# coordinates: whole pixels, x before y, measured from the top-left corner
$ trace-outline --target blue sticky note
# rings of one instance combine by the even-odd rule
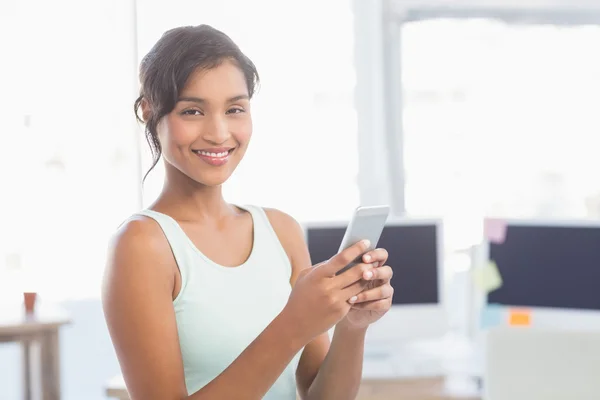
[[[499,305],[493,304],[487,304],[481,309],[480,328],[484,329],[496,327],[502,325],[505,318],[505,311],[503,307]]]

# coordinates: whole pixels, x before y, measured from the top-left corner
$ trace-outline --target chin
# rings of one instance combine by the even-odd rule
[[[232,175],[228,173],[226,174],[196,174],[191,178],[198,183],[203,186],[210,187],[217,187],[223,185],[229,178]]]

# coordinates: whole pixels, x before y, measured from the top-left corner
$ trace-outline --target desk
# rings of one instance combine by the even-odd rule
[[[0,343],[13,342],[18,342],[22,345],[24,396],[25,400],[31,400],[33,396],[32,373],[31,365],[32,353],[32,346],[37,343],[40,347],[39,358],[42,400],[60,400],[60,366],[59,333],[60,327],[71,322],[64,312],[57,310],[43,309],[37,310],[35,315],[27,316],[19,308],[15,312],[0,312]]]
[[[357,400],[396,400],[400,399],[405,400],[481,400],[476,384],[467,377],[441,377],[392,378],[374,379],[363,379],[362,381]]]
[[[385,344],[366,344],[362,380],[357,400],[481,400],[479,385],[479,364],[473,344],[464,338],[447,337],[434,340],[408,342],[400,346]]]
[[[407,400],[482,400],[474,384],[466,379],[459,383],[452,377],[420,377],[418,378],[386,378],[380,379],[366,378],[362,380],[360,389],[356,400],[396,400],[400,399]],[[116,376],[109,381],[106,388],[106,395],[110,398],[118,400],[130,400],[122,376]]]

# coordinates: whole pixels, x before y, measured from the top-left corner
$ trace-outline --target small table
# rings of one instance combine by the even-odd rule
[[[130,400],[126,387],[123,377],[120,375],[118,375],[109,380],[106,386],[106,395],[110,398],[114,398],[120,400]]]
[[[39,363],[41,370],[41,388],[43,400],[60,400],[60,363],[59,328],[71,322],[65,313],[59,310],[55,310],[40,308],[32,315],[26,315],[20,308],[15,312],[5,313],[5,309],[0,312],[0,343],[13,342],[20,342],[22,347],[24,395],[25,400],[31,400],[33,396],[33,390],[31,368],[31,350],[33,344],[39,343],[40,349],[40,356]]]

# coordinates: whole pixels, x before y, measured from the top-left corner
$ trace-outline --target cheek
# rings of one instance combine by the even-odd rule
[[[172,118],[168,116],[161,121],[162,127],[159,127],[159,135],[163,149],[165,152],[188,147],[193,143],[197,135],[197,128],[195,129],[190,123],[177,118]]]
[[[253,127],[251,119],[248,118],[240,121],[236,121],[233,125],[231,130],[232,134],[239,143],[243,145],[247,143],[250,139],[252,135]]]

